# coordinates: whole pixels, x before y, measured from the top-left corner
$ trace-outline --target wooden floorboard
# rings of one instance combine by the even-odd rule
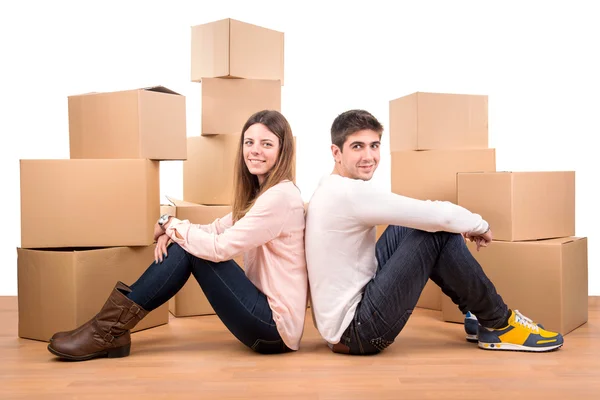
[[[171,318],[169,325],[134,333],[131,356],[120,359],[100,359],[81,363],[57,361],[46,349],[47,343],[17,338],[17,303],[15,297],[0,297],[0,399],[113,399],[213,399],[267,398],[273,399],[596,399],[600,397],[600,302],[596,299],[590,299],[589,322],[565,337],[565,346],[559,351],[541,354],[484,351],[465,341],[462,325],[441,322],[440,312],[417,309],[396,342],[384,352],[378,356],[358,357],[334,354],[326,347],[308,317],[301,350],[290,354],[266,356],[253,353],[237,342],[215,316],[184,318]]]

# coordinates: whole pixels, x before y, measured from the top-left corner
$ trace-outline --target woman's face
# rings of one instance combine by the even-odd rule
[[[257,123],[250,126],[244,134],[243,149],[243,155],[245,163],[250,173],[257,176],[260,185],[264,182],[266,176],[276,163],[278,157],[280,145],[279,138],[264,125]]]

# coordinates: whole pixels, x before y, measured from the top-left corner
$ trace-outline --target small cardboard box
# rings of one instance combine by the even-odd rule
[[[508,172],[458,173],[458,204],[473,212],[481,215],[491,226],[494,240],[511,241],[531,240],[575,236],[575,171],[557,171],[555,172]]]
[[[102,158],[119,159],[136,158],[158,160],[186,160],[186,110],[185,97],[161,86],[147,88],[104,93],[92,93],[72,96],[68,97],[69,130],[70,144],[70,159],[89,159]]]
[[[282,86],[284,82],[284,33],[232,19],[224,19],[191,27],[191,80],[197,82],[207,78],[234,78],[279,80]]]
[[[390,101],[390,151],[461,149],[482,149],[488,147],[488,97],[484,95],[475,95],[418,92]]]
[[[234,170],[238,149],[240,145],[240,133],[236,134],[208,136],[188,137],[188,155],[187,160],[183,162],[183,196],[186,201],[207,205],[231,205],[233,197],[233,190]]]
[[[244,125],[250,116],[261,110],[272,110],[281,111],[281,87],[279,81],[269,80],[204,78],[201,84],[202,97],[201,126],[201,135],[228,134],[241,134]]]

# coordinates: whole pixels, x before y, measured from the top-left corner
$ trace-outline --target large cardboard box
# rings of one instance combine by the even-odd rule
[[[203,292],[198,283],[192,275],[181,290],[169,301],[169,310],[173,315],[178,317],[202,315],[209,315],[215,313]],[[231,212],[231,206],[210,206],[200,205],[185,201],[169,198],[169,199],[176,207],[176,217],[181,220],[188,220],[192,223],[203,225],[210,224],[218,218],[222,218]],[[234,260],[243,268],[243,255],[239,255]]]
[[[206,78],[220,78],[229,77],[234,78],[279,80],[283,86],[284,80],[284,33],[232,19],[221,20],[191,27],[191,80],[198,82]]]
[[[482,216],[491,226],[494,240],[513,241],[531,240],[571,236],[575,236],[575,171],[558,171],[554,172],[510,172],[458,173],[458,204]]]
[[[186,160],[186,112],[185,97],[161,86],[148,88],[104,93],[92,93],[68,97],[69,132],[70,142],[70,158],[79,159],[111,158],[118,159],[137,158],[159,160]]]
[[[397,151],[391,153],[391,187],[393,192],[405,196],[423,200],[433,200],[448,201],[457,204],[457,172],[484,172],[496,170],[495,149],[480,149],[478,150],[442,150],[420,151]]]
[[[390,101],[390,151],[413,150],[470,149],[480,149],[488,147],[488,97],[484,95],[473,95],[418,92]]]
[[[518,310],[535,322],[543,325],[546,329],[566,334],[585,323],[588,318],[588,273],[587,238],[569,237],[535,241],[511,242],[494,241],[487,247],[477,252],[474,244],[469,242],[468,247],[509,307]],[[443,296],[442,313],[445,321],[463,323],[463,316],[450,299]]]
[[[47,341],[53,334],[60,331],[72,330],[86,322],[99,312],[118,280],[130,285],[136,281],[154,260],[154,245],[141,247],[120,247],[80,250],[71,249],[49,250],[35,250],[18,248],[18,291],[19,337]],[[168,307],[166,303],[151,312],[134,328],[133,332],[168,323]]]
[[[66,160],[20,160],[21,216],[21,247],[27,248],[138,246],[153,244],[153,230],[159,211],[159,162],[140,159],[119,160],[105,159],[70,159]]]
[[[281,111],[281,89],[280,82],[273,80],[204,78],[201,84],[202,97],[201,130],[201,135],[228,134],[240,134],[244,125],[250,116],[261,110],[274,110]]]
[[[442,293],[440,288],[433,281],[429,280],[428,281],[421,294],[416,305],[416,307],[440,311],[442,308]],[[380,236],[384,233],[388,225],[377,225],[376,228],[376,237],[378,241]]]
[[[187,137],[188,158],[183,163],[183,197],[187,201],[199,204],[212,205],[231,205],[233,197],[233,190],[234,168],[238,150],[240,146],[240,133],[236,134],[192,137]]]

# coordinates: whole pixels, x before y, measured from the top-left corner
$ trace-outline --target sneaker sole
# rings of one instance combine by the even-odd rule
[[[486,350],[509,351],[534,352],[548,352],[556,350],[562,347],[563,343],[557,345],[544,347],[530,347],[521,345],[506,343],[486,343],[478,342],[479,348]]]
[[[471,343],[477,343],[479,342],[478,337],[478,335],[468,335],[467,333],[466,338],[466,340]]]

